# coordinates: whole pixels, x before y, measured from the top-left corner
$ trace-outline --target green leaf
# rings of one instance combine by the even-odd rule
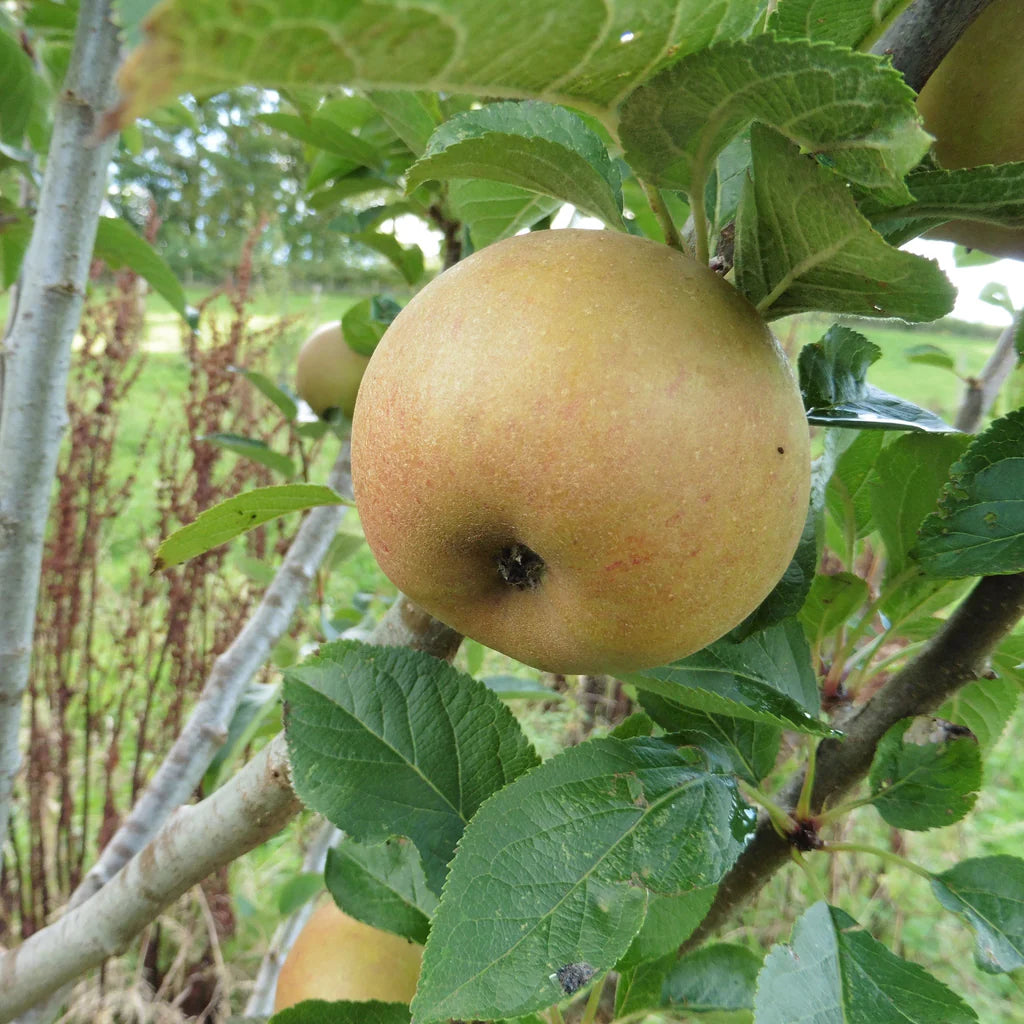
[[[910,197],[902,178],[928,151],[930,139],[918,123],[914,94],[898,72],[878,58],[822,43],[813,44],[765,35],[740,42],[722,43],[679,60],[638,88],[622,106],[620,132],[627,160],[640,176],[660,186],[690,193],[705,186],[717,155],[752,122],[768,125],[799,145],[802,152],[814,153],[844,178],[868,188],[880,189],[891,202]]]
[[[0,289],[7,289],[16,281],[32,233],[32,221],[26,212],[11,204],[6,202],[0,196]]]
[[[26,52],[12,36],[0,28],[0,140],[15,146],[21,146],[34,107],[37,88],[37,78],[31,60]]]
[[[685,707],[820,735],[829,733],[830,729],[817,719],[819,698],[808,647],[799,624],[791,619],[737,643],[727,639],[720,640],[691,656],[670,665],[628,675],[624,678],[642,690],[657,694]]]
[[[974,440],[950,470],[950,479],[943,489],[938,508],[921,525],[916,555],[925,570],[933,576],[952,578],[980,575],[1017,573],[1024,570],[1024,409],[1017,409],[996,421]]]
[[[570,965],[581,965],[601,974],[623,955],[643,922],[649,894],[678,895],[715,884],[733,862],[752,825],[742,812],[733,785],[723,777],[699,771],[666,742],[652,739],[618,740],[606,737],[568,749],[516,781],[484,805],[466,830],[450,872],[425,952],[419,989],[413,1003],[414,1020],[424,1023],[452,1018],[502,1018],[546,1007],[563,998],[556,972]]]
[[[436,658],[406,649],[378,648],[349,641],[322,646],[317,657],[285,672],[286,728],[295,788],[301,799],[355,839],[372,842],[403,834],[417,844],[430,888],[439,892],[457,841],[482,802],[538,761],[507,707],[481,684]]]
[[[566,695],[551,689],[533,678],[505,675],[480,677],[480,682],[503,699],[523,699],[561,701],[566,699]]]
[[[272,450],[262,441],[233,434],[220,433],[198,436],[196,440],[209,442],[223,449],[239,454],[271,469],[287,478],[293,478],[296,472],[294,464],[286,455]]]
[[[992,656],[992,664],[1000,679],[1014,682],[1024,691],[1024,633],[1016,632],[1004,639]]]
[[[396,836],[382,843],[370,844],[347,839],[327,854],[324,879],[336,903],[348,915],[373,927],[394,933],[421,944],[426,943],[430,925],[438,900],[428,886],[418,851],[412,842]]]
[[[856,49],[868,38],[874,38],[885,25],[892,14],[902,8],[902,0],[843,0],[842,4],[833,0],[784,0],[769,19],[769,30],[781,37],[792,38],[804,38],[815,41],[826,41]]]
[[[867,603],[869,596],[868,584],[860,577],[847,571],[829,575],[819,575],[814,580],[807,600],[801,610],[799,618],[811,643],[819,644],[823,638],[850,621],[858,610]]]
[[[603,220],[610,227],[623,228],[621,184],[618,170],[599,136],[577,115],[560,107],[536,101],[495,103],[457,115],[434,131],[424,156],[411,167],[407,176],[407,191],[430,179],[475,178],[501,182],[557,198]]]
[[[323,877],[319,873],[313,872],[305,872],[290,878],[281,889],[278,895],[277,906],[278,914],[282,917],[289,916],[323,891],[324,883]]]
[[[933,366],[950,370],[955,372],[955,362],[952,356],[944,349],[939,346],[928,344],[909,346],[903,353],[904,358],[913,363]]]
[[[870,485],[874,475],[874,465],[885,442],[885,436],[882,432],[873,430],[861,430],[853,442],[839,457],[827,487],[825,497],[827,509],[838,525],[855,540],[866,536],[871,530],[873,523],[872,517]]]
[[[777,726],[686,708],[655,694],[641,693],[640,703],[657,724],[671,734],[671,740],[679,745],[693,745],[702,750],[713,768],[732,773],[757,786],[773,768],[780,748],[781,730]]]
[[[966,727],[974,734],[984,755],[989,751],[1002,734],[1018,705],[1020,689],[1014,678],[981,678],[960,689],[935,712],[938,717]],[[993,655],[993,662],[997,669],[1001,668],[1000,651]],[[1011,655],[1011,661],[1022,659]]]
[[[968,439],[963,435],[904,434],[883,449],[875,464],[875,473],[869,485],[874,521],[885,545],[887,554],[887,578],[894,578],[913,561],[912,551],[917,543],[918,529],[927,515],[935,508],[951,464],[964,450]]]
[[[925,716],[914,719],[904,719],[894,724],[879,741],[869,773],[869,784],[875,807],[886,822],[894,827],[922,831],[951,824],[961,819],[972,809],[982,782],[981,752],[976,738],[958,733],[963,727]]]
[[[203,512],[191,523],[173,533],[160,544],[155,555],[153,572],[158,572],[174,566],[212,549],[266,522],[284,515],[323,505],[352,504],[328,487],[320,485],[300,484],[287,484],[256,489],[224,501]]]
[[[825,310],[868,317],[899,317],[909,321],[928,321],[943,316],[953,308],[956,292],[935,261],[890,247],[858,210],[844,181],[811,157],[802,155],[786,138],[758,124],[752,130],[753,178],[746,183],[736,223],[736,280],[739,288],[767,317],[774,318],[809,310]]]
[[[426,148],[429,139],[442,117],[437,97],[431,94],[407,91],[371,92],[368,98],[394,132],[409,148],[414,155],[420,156]]]
[[[231,367],[232,371],[243,376],[261,393],[266,397],[279,409],[286,420],[290,422],[294,421],[298,413],[298,408],[293,397],[275,384],[263,374],[253,370],[237,367]]]
[[[288,0],[267,0],[259,7],[257,32],[251,19],[232,17],[219,0],[166,0],[147,21],[147,41],[130,56],[120,82],[127,101],[119,120],[132,120],[170,96],[186,93],[209,94],[244,84],[276,89],[342,85],[364,89],[413,89],[491,97],[535,97],[610,112],[632,88],[673,57],[698,50],[716,39],[741,38],[753,25],[761,12],[759,0],[726,0],[709,6],[705,0],[618,0],[613,6],[595,5],[589,0],[570,0],[555,7],[545,0],[523,0],[513,5],[497,6],[470,0],[444,0],[435,7],[412,7],[394,0],[326,0],[311,11]]]
[[[627,968],[618,968],[619,979],[616,986],[615,1001],[615,1020],[637,1015],[641,1015],[641,1011],[659,1009],[662,1004],[662,992],[665,976],[677,961],[675,951],[659,960],[643,963]]]
[[[560,199],[499,182],[475,179],[453,179],[449,185],[449,202],[456,217],[468,226],[475,246],[479,249],[531,227],[540,220],[557,212],[563,206]]]
[[[771,950],[759,975],[755,1004],[756,1024],[787,1024],[812,1018],[815,1024],[849,1024],[853,1021],[878,1024],[971,1024],[978,1018],[959,997],[919,966],[899,958],[863,930],[851,916],[820,901],[807,910],[795,924],[790,946],[778,945]]]
[[[376,296],[358,301],[346,311],[341,320],[342,332],[345,342],[356,352],[365,356],[371,355],[390,324],[401,309],[395,302],[382,296]]]
[[[94,253],[113,269],[127,267],[144,278],[158,294],[162,296],[175,311],[188,321],[184,290],[169,266],[153,247],[126,222],[118,218],[100,217],[98,224]]]
[[[682,1008],[691,1014],[749,1010],[753,1010],[758,974],[762,965],[762,959],[747,948],[729,943],[717,943],[703,947],[681,958],[665,978],[663,990],[663,1006]]]
[[[976,934],[976,961],[983,970],[993,973],[1017,970],[1024,965],[1024,859],[1005,855],[964,860],[951,869],[934,877],[932,881],[933,892],[943,907],[964,917]]]
[[[386,1003],[378,1001],[328,1001],[315,999],[304,1001],[274,1014],[267,1024],[410,1024],[410,1008],[403,1003]]]
[[[915,171],[908,176],[907,185],[914,198],[911,202],[887,207],[869,197],[861,201],[861,210],[879,232],[894,244],[898,245],[950,220],[970,220],[1011,227],[1024,227],[1024,162],[998,165],[989,165],[953,170],[932,169]]]
[[[203,791],[209,793],[221,785],[235,761],[243,752],[269,718],[279,719],[277,702],[280,695],[280,686],[250,681],[238,701],[230,722],[224,743],[217,750],[203,778]]]
[[[256,120],[303,142],[351,162],[356,166],[378,167],[382,161],[378,150],[367,141],[340,127],[328,118],[314,116],[308,119],[285,113],[268,113],[259,115]]]
[[[615,966],[616,971],[628,970],[641,964],[657,960],[670,952],[674,952],[693,932],[707,914],[717,892],[717,883],[679,894],[667,895],[652,895],[649,900],[646,916],[640,930],[634,938],[626,952]]]

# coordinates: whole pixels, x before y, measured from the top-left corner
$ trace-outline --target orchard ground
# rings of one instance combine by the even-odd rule
[[[898,954],[907,954],[966,997],[987,1024],[1010,1024],[1018,1019],[1021,981],[1010,975],[984,976],[973,967],[972,936],[951,915],[943,914],[923,879],[862,857],[833,863],[823,854],[812,861],[822,891],[846,891],[848,911]],[[142,518],[157,481],[154,460],[138,457],[144,438],[169,423],[175,412],[174,396],[182,393],[188,377],[179,321],[159,297],[150,296],[147,306],[144,367],[123,410],[114,473],[119,479],[138,473],[131,502],[108,540],[104,583],[115,591],[132,568],[148,571],[148,552],[139,547],[136,520]],[[231,867],[231,887],[238,930],[213,959],[233,1013],[242,1011],[247,989],[277,923],[316,882],[300,876],[301,838],[316,826],[307,814],[299,822]],[[987,760],[992,783],[984,789],[966,828],[960,825],[932,833],[894,833],[867,807],[853,817],[859,839],[885,847],[892,845],[932,870],[942,870],[962,858],[1016,850],[1024,838],[1024,767],[1015,756],[1012,737],[1024,724],[1024,710]],[[871,368],[869,379],[875,385],[916,402],[952,421],[963,390],[963,382],[950,370],[910,361],[909,351],[923,345],[937,346],[953,358],[960,378],[979,371],[990,353],[997,329],[938,324],[915,329],[861,322],[854,325],[883,349],[883,358]],[[255,293],[250,309],[254,327],[266,326],[285,316],[289,324],[271,353],[270,366],[250,367],[289,387],[294,357],[303,339],[316,324],[338,318],[362,295],[332,294],[306,295]],[[810,885],[803,873],[787,870],[774,879],[765,894],[721,937],[741,942],[754,933],[765,943],[787,939],[800,900],[793,900],[793,890]],[[330,578],[330,599],[335,609],[352,603],[378,609],[394,592],[364,547]],[[582,715],[571,693],[552,706],[539,701],[516,700],[513,707],[543,757],[555,753]],[[164,926],[195,953],[207,941],[203,918],[194,894],[164,916]],[[483,675],[537,676],[533,671],[468,642],[455,664]],[[776,323],[774,329],[790,356],[822,334],[832,321],[805,315]],[[106,978],[107,1007],[111,1010],[136,982],[136,951],[109,966]],[[75,1009],[86,1020],[96,1011],[97,981],[84,981]],[[309,472],[312,480],[324,479],[335,449],[328,443]],[[258,569],[239,560],[232,566],[256,586],[264,582]],[[216,299],[213,309],[228,318],[227,301]],[[1018,372],[1013,394],[1019,403],[1024,374]],[[6,319],[6,296],[0,296],[0,319]],[[201,302],[203,291],[189,293],[190,304]]]

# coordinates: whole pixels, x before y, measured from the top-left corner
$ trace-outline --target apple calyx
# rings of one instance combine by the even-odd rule
[[[546,569],[546,564],[542,558],[526,545],[517,542],[502,548],[497,561],[498,572],[507,585],[519,590],[533,590],[539,586]]]

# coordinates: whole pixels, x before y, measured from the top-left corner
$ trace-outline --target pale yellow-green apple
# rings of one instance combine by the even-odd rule
[[[363,1001],[374,1000],[409,1003],[414,995],[420,970],[422,947],[397,935],[377,929],[351,918],[330,901],[318,907],[300,933],[282,966],[277,985],[274,1008],[276,1012],[308,999]]]
[[[297,392],[319,416],[331,408],[338,408],[348,417],[352,416],[361,379],[370,359],[354,350],[345,342],[339,321],[322,324],[305,341],[297,357],[295,383]]]
[[[948,169],[1024,161],[1024,0],[994,0],[971,24],[926,83],[918,98],[918,108],[927,129],[936,137],[934,152],[939,164]],[[928,232],[928,237],[946,239],[996,255],[1024,259],[1024,229],[959,219]]]
[[[740,622],[768,594],[789,564],[807,514],[809,485],[808,430],[800,396],[786,358],[758,313],[729,283],[688,257],[661,244],[610,231],[550,230],[518,236],[482,249],[436,278],[411,301],[387,330],[364,377],[353,421],[352,464],[356,502],[368,542],[385,574],[411,598],[447,625],[526,664],[561,673],[622,673],[669,662],[701,648]]]

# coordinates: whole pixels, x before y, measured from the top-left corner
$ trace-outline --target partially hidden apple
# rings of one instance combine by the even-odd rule
[[[928,130],[936,136],[934,154],[942,166],[949,169],[1024,161],[1024,0],[995,0],[977,16],[926,83],[918,98],[918,109]],[[956,220],[928,232],[928,237],[946,239],[999,256],[1024,259],[1024,227],[1011,227],[970,220]]]
[[[622,673],[673,661],[698,650],[736,625],[767,596],[790,562],[808,511],[809,434],[800,395],[785,356],[756,310],[717,274],[667,246],[611,231],[549,230],[510,238],[479,251],[435,279],[412,300],[387,330],[363,379],[353,421],[352,466],[356,501],[368,543],[391,582],[445,624],[530,666],[561,673]]]
[[[361,1001],[374,1000],[409,1003],[414,995],[420,970],[422,946],[360,922],[347,915],[331,901],[317,908],[297,938],[282,966],[277,985],[274,1008],[276,1012],[308,999]]]
[[[336,321],[322,324],[305,340],[297,358],[295,383],[297,392],[319,416],[332,408],[339,408],[346,417],[352,417],[359,385],[370,358],[353,350],[345,341],[340,322]]]

